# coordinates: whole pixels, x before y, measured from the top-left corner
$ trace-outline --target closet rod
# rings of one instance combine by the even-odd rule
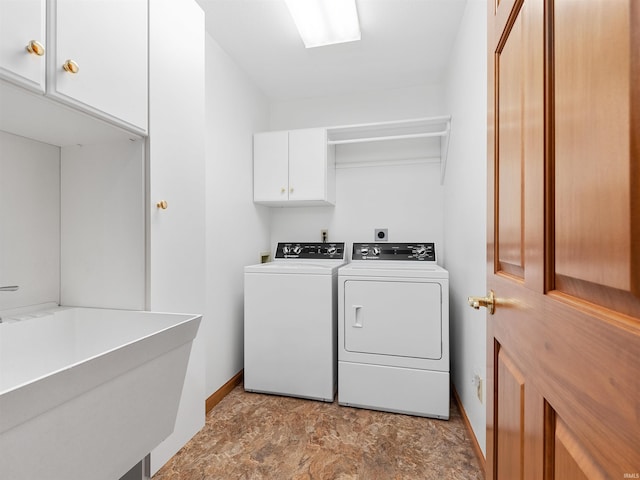
[[[352,139],[340,140],[329,140],[327,145],[334,145],[349,144],[393,140],[431,137],[444,136],[448,134],[448,130],[438,132],[432,132],[412,134],[397,135],[393,136],[369,137]]]

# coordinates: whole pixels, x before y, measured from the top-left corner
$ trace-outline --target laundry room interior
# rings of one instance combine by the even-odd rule
[[[344,242],[348,261],[354,243],[377,242],[376,230],[386,229],[388,243],[434,243],[436,263],[449,272],[450,384],[469,423],[475,445],[486,455],[486,338],[485,311],[470,309],[466,297],[486,293],[487,129],[487,4],[485,0],[427,0],[447,21],[429,20],[430,34],[415,40],[435,43],[437,65],[412,57],[416,72],[403,72],[400,67],[379,65],[380,78],[340,79],[341,71],[319,72],[317,82],[289,89],[260,80],[260,70],[278,69],[259,62],[254,70],[240,63],[243,52],[260,40],[241,45],[230,34],[236,21],[217,13],[241,14],[244,2],[201,0],[188,3],[188,19],[167,39],[162,35],[172,28],[172,7],[158,7],[158,29],[149,21],[149,60],[149,125],[115,119],[61,94],[41,103],[43,91],[3,72],[0,97],[0,286],[20,286],[18,291],[0,293],[0,317],[41,305],[202,314],[202,320],[192,348],[182,400],[192,407],[218,400],[241,379],[244,366],[244,268],[273,258],[279,242]],[[367,126],[395,131],[406,122],[445,118],[426,132],[446,131],[446,135],[366,141],[334,145],[335,201],[325,205],[270,206],[254,201],[254,133]],[[188,425],[150,459],[154,473],[204,425],[204,412],[190,420],[181,405],[177,418]],[[183,34],[182,45],[201,44],[201,68],[180,72],[170,42]],[[330,62],[330,55],[298,46],[304,56]],[[374,0],[390,12],[396,0]],[[357,55],[357,47],[351,46],[346,55]],[[165,170],[158,158],[175,168]],[[337,78],[323,84],[326,74]],[[404,55],[420,54],[419,48]]]
[[[258,263],[258,251],[272,253],[277,243],[292,241],[308,242],[321,241],[321,232],[327,229],[330,241],[344,242],[349,247],[354,242],[374,242],[376,229],[386,228],[389,242],[435,242],[438,261],[450,274],[451,376],[482,449],[485,441],[485,402],[479,399],[474,377],[484,380],[486,359],[484,314],[467,307],[467,296],[486,290],[486,130],[486,47],[485,2],[466,1],[451,45],[447,60],[440,79],[429,84],[390,89],[362,90],[330,96],[266,102],[261,110],[246,98],[261,98],[252,85],[209,37],[210,52],[217,52],[219,56],[211,66],[218,74],[227,66],[227,80],[217,86],[225,93],[224,103],[230,109],[222,112],[218,103],[210,97],[207,112],[216,111],[217,121],[208,118],[209,125],[224,125],[238,130],[229,138],[212,134],[208,141],[208,154],[221,159],[233,151],[237,157],[250,158],[251,152],[249,143],[238,144],[234,139],[256,132],[367,124],[430,117],[451,116],[451,130],[444,179],[439,156],[439,139],[403,140],[336,146],[335,206],[257,207],[246,201],[253,193],[246,181],[252,174],[251,164],[232,162],[224,166],[231,176],[209,177],[216,187],[207,190],[218,198],[208,198],[210,211],[233,198],[233,210],[239,213],[231,218],[219,209],[215,214],[223,230],[246,229],[246,244],[234,246],[247,264]],[[227,271],[234,281],[218,276],[217,286],[227,293],[221,296],[226,318],[242,318],[242,276],[226,255]],[[237,350],[236,364],[212,383],[220,386],[242,363]],[[238,343],[242,337],[241,324],[231,321],[229,325]],[[237,105],[244,106],[244,116],[232,124],[227,115],[241,115]],[[240,184],[245,192],[230,192]],[[256,240],[262,234],[262,247]],[[215,222],[209,222],[209,234]]]

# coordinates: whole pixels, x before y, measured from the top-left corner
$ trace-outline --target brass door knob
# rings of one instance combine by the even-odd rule
[[[68,60],[63,64],[62,68],[67,72],[74,74],[78,73],[79,69],[79,67],[77,63],[72,60]]]
[[[31,40],[27,46],[26,45],[26,50],[31,54],[39,56],[43,56],[45,52],[44,46],[42,44],[35,40]]]
[[[162,200],[163,201],[158,202],[156,206],[159,208],[164,210],[168,208],[168,203],[166,201]]]
[[[494,314],[496,305],[495,291],[491,290],[486,297],[480,297],[468,296],[468,305],[477,310],[481,307],[487,307],[489,314]]]

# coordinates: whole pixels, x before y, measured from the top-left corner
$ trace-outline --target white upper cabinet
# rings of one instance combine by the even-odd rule
[[[321,205],[331,205],[335,203],[335,161],[334,148],[327,145],[327,134],[325,128],[314,128],[297,130],[259,133],[254,135],[254,202],[272,206]]]
[[[61,129],[60,122],[79,132],[86,130],[86,124],[93,124],[92,132],[101,130],[95,120],[79,114],[75,120],[64,110],[68,106],[74,107],[73,111],[88,113],[100,122],[140,136],[147,135],[148,111],[148,0],[0,0],[0,105],[3,111],[11,111],[11,115],[4,115],[0,120],[0,129],[19,135],[59,144],[47,131]],[[45,98],[30,96],[29,92],[46,93]],[[79,135],[76,143],[83,143],[83,135]],[[62,131],[60,138],[69,137]],[[112,135],[105,130],[107,138]]]
[[[285,131],[260,133],[254,135],[254,202],[275,202],[288,200],[289,150],[288,142],[289,132]]]
[[[0,0],[0,77],[34,91],[42,93],[45,91],[45,55],[46,41],[45,18],[46,9],[45,0]]]
[[[111,121],[143,134],[147,132],[148,37],[147,0],[53,0],[50,4],[48,37],[49,41],[47,94],[64,102],[104,117]]]
[[[289,132],[289,201],[325,201],[331,204],[335,203],[334,193],[335,189],[331,188],[335,183],[335,163],[327,145],[326,129],[322,128],[311,129],[293,130]]]

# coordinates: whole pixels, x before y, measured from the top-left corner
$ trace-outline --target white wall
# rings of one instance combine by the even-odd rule
[[[121,140],[102,144],[62,147],[61,152],[60,206],[61,216],[61,244],[60,303],[64,305],[141,310],[145,308],[145,242],[144,199],[144,141]]]
[[[20,285],[18,292],[0,292],[0,311],[51,302],[69,305],[114,308],[144,309],[144,162],[142,141],[123,140],[89,146],[57,147],[0,131],[0,285]]]
[[[371,149],[367,146],[336,149],[336,206],[330,207],[274,208],[271,215],[271,249],[279,241],[320,241],[320,229],[329,229],[329,241],[359,242],[374,241],[374,228],[389,228],[389,241],[434,241],[439,247],[438,255],[442,255],[443,233],[443,189],[439,184],[439,166],[427,163],[393,165],[380,157],[379,152],[397,150],[400,144],[389,146],[382,143]],[[275,130],[376,122],[443,115],[442,86],[435,84],[430,86],[364,92],[346,96],[306,99],[271,104],[270,129]],[[362,162],[368,159],[384,160],[379,166],[341,168],[351,156]],[[414,145],[407,150],[416,151]],[[431,156],[425,149],[424,156]]]
[[[439,84],[361,92],[342,96],[310,98],[297,100],[275,102],[271,104],[269,130],[280,130],[311,127],[318,127],[389,121],[446,114],[442,97],[443,86]]]
[[[269,251],[269,209],[253,204],[253,167],[252,138],[253,132],[266,130],[268,125],[268,103],[266,98],[207,33],[206,44],[206,206],[207,265],[206,322],[201,331],[206,347],[206,393],[208,397],[243,368],[243,266],[260,262],[260,252]]]
[[[447,252],[444,266],[450,271],[450,304],[452,371],[453,382],[467,413],[477,439],[486,455],[486,408],[484,391],[482,404],[478,399],[472,379],[475,372],[479,373],[486,385],[486,310],[476,311],[467,306],[466,298],[470,295],[484,295],[486,291],[486,79],[486,0],[469,0],[452,55],[448,76],[446,96],[447,107],[452,115],[452,129],[445,185],[444,227]]]
[[[15,292],[0,292],[0,310],[4,310],[50,302],[59,302],[60,268],[60,148],[0,131],[0,286],[18,285],[20,289]]]
[[[436,242],[439,257],[441,253],[440,247],[443,242],[443,188],[439,183],[439,165],[430,164],[345,168],[337,168],[336,173],[336,207],[273,208],[271,227],[271,248],[281,241],[321,241],[320,229],[329,229],[329,241],[347,241],[349,249],[353,242],[374,241],[374,228],[387,228],[390,242],[429,241]]]

